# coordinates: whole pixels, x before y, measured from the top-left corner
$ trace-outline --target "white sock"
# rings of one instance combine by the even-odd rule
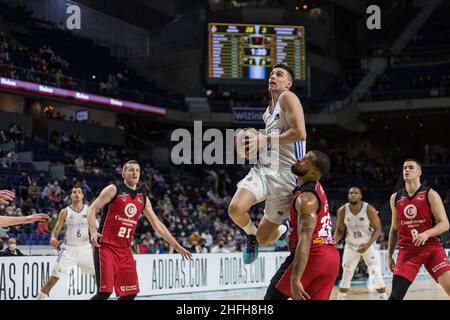
[[[378,293],[378,299],[381,300],[387,300],[387,296],[386,292],[382,293]]]
[[[285,233],[288,229],[286,225],[282,224],[281,225],[280,224],[278,228],[279,234],[279,236],[277,237],[279,237]]]
[[[250,220],[249,224],[248,224],[242,228],[246,233],[248,235],[256,235],[257,231],[257,229],[253,222],[251,221]]]
[[[37,297],[37,300],[44,300],[48,298],[48,295],[44,293],[41,291],[40,291]]]
[[[347,293],[338,292],[337,299],[338,300],[346,300]]]

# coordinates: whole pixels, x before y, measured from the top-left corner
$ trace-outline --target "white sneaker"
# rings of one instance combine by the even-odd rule
[[[37,297],[37,300],[44,300],[48,298],[48,295],[44,293],[41,291],[40,291]]]
[[[343,293],[339,292],[338,291],[337,300],[348,300],[346,299],[347,293]]]

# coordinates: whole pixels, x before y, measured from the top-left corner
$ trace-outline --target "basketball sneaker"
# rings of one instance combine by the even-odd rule
[[[245,264],[249,264],[253,263],[256,259],[259,253],[258,248],[259,246],[255,235],[247,235],[247,247],[244,249],[243,254],[243,260]]]

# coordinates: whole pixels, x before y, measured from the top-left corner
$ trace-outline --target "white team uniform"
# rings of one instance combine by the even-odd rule
[[[77,212],[69,206],[66,208],[67,212],[67,215],[65,223],[65,237],[58,258],[57,263],[54,268],[51,275],[60,278],[65,275],[68,269],[78,265],[83,273],[88,274],[95,275],[94,263],[93,258],[92,248],[89,240],[87,216],[88,206],[84,205],[81,211]]]
[[[250,190],[256,197],[256,203],[266,200],[264,212],[265,217],[270,221],[276,224],[280,224],[289,217],[289,207],[293,197],[292,191],[295,187],[297,182],[297,178],[291,171],[291,166],[299,159],[305,155],[306,144],[305,140],[293,143],[285,144],[277,144],[273,146],[267,145],[267,151],[260,158],[257,163],[249,172],[246,177],[237,184],[237,188],[244,188]],[[263,119],[266,125],[265,130],[266,135],[280,134],[288,130],[290,127],[278,102],[270,113],[268,107],[263,115]]]
[[[359,246],[368,242],[372,236],[373,233],[367,213],[368,203],[363,202],[363,205],[359,213],[355,215],[351,211],[348,203],[344,205],[345,211],[344,221],[347,231],[346,242],[342,260],[343,274],[342,279],[340,284],[340,288],[349,288],[355,270],[361,258],[362,257],[366,265],[367,265],[370,276],[374,278],[374,288],[377,289],[384,288],[385,286],[381,273],[381,266],[379,252],[376,250],[374,242],[364,253],[357,252]]]

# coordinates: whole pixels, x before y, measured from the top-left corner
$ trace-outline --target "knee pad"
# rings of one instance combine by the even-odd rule
[[[378,265],[371,265],[369,266],[368,267],[368,271],[371,277],[373,277],[373,282],[375,290],[376,289],[380,289],[385,287],[385,285],[380,269]]]
[[[345,289],[346,289],[350,288],[352,279],[354,274],[355,268],[353,268],[349,267],[344,264],[343,267],[343,273],[341,281],[339,287]]]
[[[411,282],[405,278],[398,276],[394,275],[393,277],[392,286],[392,290],[388,300],[403,300],[411,284]]]

